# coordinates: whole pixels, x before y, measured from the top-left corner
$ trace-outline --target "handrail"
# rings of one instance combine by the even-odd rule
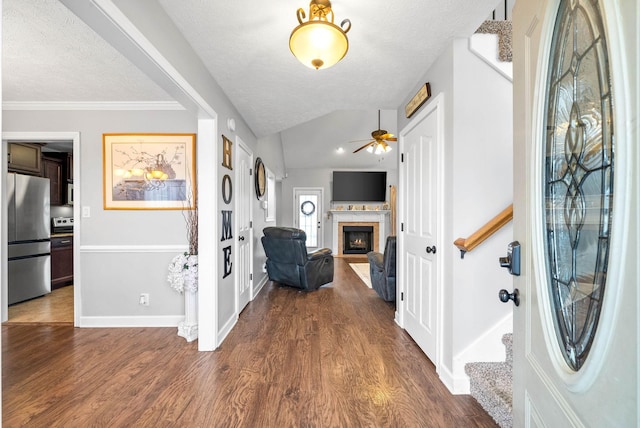
[[[472,250],[513,219],[513,205],[509,206],[467,238],[459,238],[454,241],[454,245],[461,251],[461,258],[464,258],[465,253]]]

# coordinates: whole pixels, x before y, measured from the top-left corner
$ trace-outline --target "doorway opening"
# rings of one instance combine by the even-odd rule
[[[78,325],[80,301],[79,284],[74,278],[74,272],[78,270],[78,255],[79,229],[74,227],[74,220],[79,217],[78,208],[74,206],[74,199],[79,200],[78,189],[74,189],[74,179],[78,178],[78,163],[74,156],[79,156],[79,133],[73,132],[47,133],[34,132],[30,133],[9,132],[3,133],[2,158],[8,157],[12,145],[29,145],[37,148],[38,163],[42,165],[38,170],[22,171],[13,167],[3,167],[3,179],[6,179],[8,172],[45,178],[49,180],[49,203],[46,210],[48,260],[46,281],[50,287],[40,296],[18,299],[11,306],[7,306],[8,300],[2,307],[2,321],[8,323],[49,323]],[[2,285],[3,293],[8,291],[12,281],[11,276]],[[9,224],[9,216],[3,213],[3,223]],[[1,264],[6,267],[9,262],[5,258]],[[9,195],[3,192],[5,199]]]

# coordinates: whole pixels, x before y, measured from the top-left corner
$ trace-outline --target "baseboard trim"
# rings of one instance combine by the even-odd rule
[[[96,317],[88,316],[80,317],[78,327],[85,328],[116,328],[139,327],[177,327],[179,322],[184,321],[184,316],[176,315],[171,316],[114,316]]]
[[[254,288],[252,292],[252,300],[256,298],[264,287],[268,281],[268,277],[269,276],[265,275]]]
[[[441,365],[437,371],[441,381],[449,391],[451,393],[455,395],[464,394],[470,394],[470,384],[468,376],[465,375],[464,377],[458,376],[457,377],[445,366]]]
[[[220,330],[218,333],[217,347],[219,347],[230,332],[235,325],[238,319],[237,313],[236,315],[230,318]]]
[[[509,333],[513,331],[513,314],[511,312],[489,329],[453,358],[453,370],[451,374],[451,384],[453,389],[449,390],[454,394],[468,394],[470,390],[470,380],[465,371],[465,364],[472,362],[500,362],[505,361],[505,347],[502,342],[502,338],[505,333]]]

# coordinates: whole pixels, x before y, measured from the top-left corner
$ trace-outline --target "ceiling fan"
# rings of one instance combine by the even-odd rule
[[[392,150],[391,146],[389,146],[388,142],[393,142],[397,141],[393,134],[389,133],[385,130],[381,129],[380,124],[380,110],[378,110],[378,129],[372,132],[371,135],[373,139],[364,145],[355,150],[353,153],[356,153],[366,148],[369,153],[382,154],[386,153]],[[355,140],[358,141],[366,141],[364,140]]]

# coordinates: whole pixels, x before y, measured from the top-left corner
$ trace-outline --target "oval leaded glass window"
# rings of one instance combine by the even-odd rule
[[[547,86],[546,144],[544,182],[545,193],[546,241],[548,276],[556,333],[565,360],[573,370],[579,371],[588,356],[598,324],[607,276],[612,214],[613,180],[613,111],[607,49],[602,19],[597,0],[561,0],[553,34]]]

